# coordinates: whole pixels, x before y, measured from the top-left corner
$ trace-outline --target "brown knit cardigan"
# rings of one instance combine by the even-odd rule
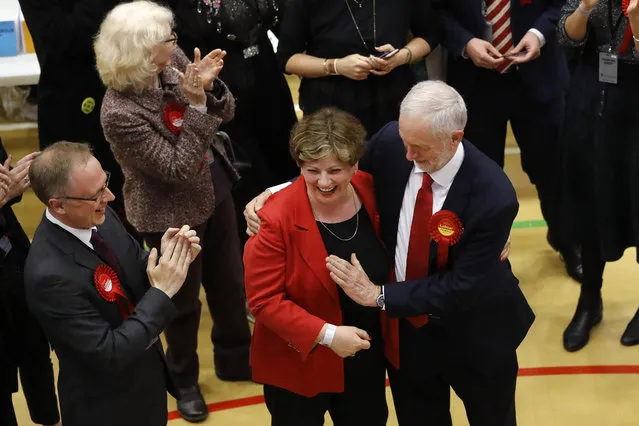
[[[163,232],[169,227],[179,227],[185,224],[194,227],[203,223],[213,214],[215,197],[210,170],[204,158],[209,146],[218,151],[227,168],[234,173],[222,143],[215,138],[219,125],[233,118],[235,105],[233,96],[221,80],[215,81],[217,97],[207,91],[208,113],[204,114],[188,106],[188,102],[181,89],[179,82],[179,75],[173,68],[184,72],[189,61],[180,49],[176,48],[172,58],[172,66],[159,73],[162,88],[147,89],[140,94],[116,91],[109,88],[105,95],[101,110],[101,123],[115,157],[122,169],[125,179],[123,191],[127,218],[139,232]],[[164,111],[167,103],[176,103],[186,106],[181,132],[177,135],[170,131],[164,120]]]

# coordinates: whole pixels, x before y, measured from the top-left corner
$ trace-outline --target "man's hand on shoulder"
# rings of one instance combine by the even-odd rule
[[[265,203],[272,194],[268,188],[260,194],[254,198],[245,206],[244,213],[247,225],[246,233],[250,236],[255,236],[258,232],[260,227],[261,221],[257,213],[264,205]]]

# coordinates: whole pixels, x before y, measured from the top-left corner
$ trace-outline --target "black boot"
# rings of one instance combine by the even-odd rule
[[[639,309],[632,319],[628,324],[626,329],[623,334],[621,339],[621,343],[626,346],[631,346],[639,344]]]
[[[198,385],[187,388],[179,389],[180,398],[177,402],[177,408],[180,415],[186,421],[194,423],[204,421],[208,416],[208,409],[201,393]]]
[[[565,246],[558,244],[548,231],[547,236],[547,240],[549,244],[555,251],[559,252],[561,258],[565,265],[566,271],[571,278],[580,283],[583,283],[583,265],[581,253],[581,248],[577,246]]]
[[[597,292],[596,295],[585,294],[582,290],[574,316],[564,332],[563,337],[563,344],[565,349],[570,352],[578,351],[588,343],[591,329],[601,322],[603,307],[600,292]]]

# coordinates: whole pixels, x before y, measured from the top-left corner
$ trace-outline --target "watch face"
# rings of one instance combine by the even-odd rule
[[[381,294],[377,297],[376,302],[378,307],[383,308],[385,303],[385,299],[383,294]]]

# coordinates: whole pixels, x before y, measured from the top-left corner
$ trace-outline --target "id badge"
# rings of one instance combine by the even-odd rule
[[[616,54],[609,53],[605,52],[599,52],[599,81],[606,83],[617,84],[618,78],[618,58]]]

